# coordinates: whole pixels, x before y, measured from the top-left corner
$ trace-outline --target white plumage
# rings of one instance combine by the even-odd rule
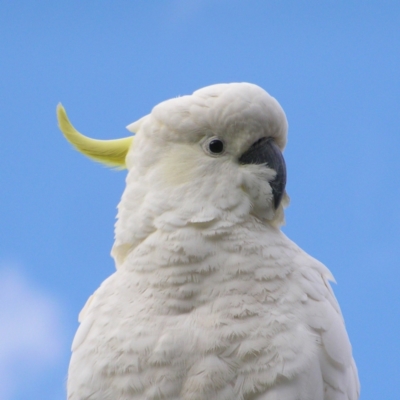
[[[127,128],[137,133],[126,157],[128,172],[126,189],[120,202],[112,254],[116,262],[117,271],[106,280],[88,301],[80,315],[81,324],[75,336],[68,380],[68,400],[356,400],[360,396],[357,372],[341,312],[329,283],[334,278],[326,267],[303,251],[280,231],[286,197],[275,207],[276,194],[271,183],[278,173],[265,163],[240,163],[241,156],[261,138],[270,138],[282,151],[286,143],[287,124],[284,112],[276,101],[258,86],[246,83],[212,85],[186,96],[161,103],[148,115]],[[209,146],[212,139],[223,143],[224,149],[219,153],[212,153]]]

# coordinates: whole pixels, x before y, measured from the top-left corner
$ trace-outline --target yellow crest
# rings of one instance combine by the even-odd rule
[[[60,103],[57,107],[57,116],[60,130],[62,131],[66,139],[80,152],[92,159],[111,167],[116,167],[120,169],[125,169],[126,167],[125,159],[129,149],[133,140],[132,136],[120,139],[112,140],[98,140],[87,137],[78,132],[73,126],[69,120],[64,108]]]

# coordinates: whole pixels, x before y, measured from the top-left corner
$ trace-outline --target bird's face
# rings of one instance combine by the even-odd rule
[[[210,204],[227,213],[246,203],[251,214],[264,219],[273,220],[281,206],[281,202],[285,192],[286,176],[285,162],[281,152],[287,127],[285,116],[278,103],[261,89],[252,85],[247,95],[239,94],[242,84],[238,84],[229,91],[229,85],[217,85],[198,92],[193,95],[167,101],[155,107],[150,115],[141,123],[136,135],[134,145],[128,155],[128,167],[133,175],[147,176],[148,189],[163,193],[165,200],[185,202],[191,204],[202,204],[204,208],[209,208]],[[256,91],[256,102],[252,91]]]
[[[245,221],[251,216],[268,221],[276,226],[283,222],[283,205],[285,198],[286,171],[282,151],[286,143],[287,125],[286,117],[278,102],[258,86],[246,83],[233,83],[209,86],[195,92],[190,96],[179,97],[159,104],[146,116],[127,127],[137,136],[107,141],[91,139],[79,133],[70,123],[63,107],[59,105],[57,109],[59,125],[67,140],[80,151],[92,159],[117,168],[128,168],[127,185],[118,208],[118,217],[113,253],[118,265],[122,263],[129,251],[156,230],[172,232],[181,227],[189,227],[194,224],[213,235]]]

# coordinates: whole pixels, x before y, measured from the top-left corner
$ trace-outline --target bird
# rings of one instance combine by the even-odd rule
[[[74,128],[61,104],[57,108],[59,126],[65,137],[77,150],[94,160],[114,168],[127,169],[126,186],[118,207],[114,244],[111,252],[116,269],[89,298],[79,315],[80,324],[73,341],[67,381],[67,400],[358,400],[360,391],[358,375],[343,317],[330,284],[334,279],[327,267],[301,249],[281,231],[289,199],[286,189],[287,172],[283,153],[287,140],[288,123],[285,113],[277,100],[256,84],[242,82],[210,85],[186,95],[164,101],[154,107],[149,114],[126,127],[132,133],[125,138],[113,140],[96,140],[83,135]]]

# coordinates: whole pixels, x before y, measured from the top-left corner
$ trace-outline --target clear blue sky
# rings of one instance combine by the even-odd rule
[[[331,269],[338,283],[334,288],[345,317],[361,379],[362,400],[398,400],[400,376],[400,205],[400,3],[396,1],[295,1],[250,0],[72,1],[0,1],[0,114],[1,162],[0,288],[0,398],[6,400],[63,400],[70,344],[77,326],[77,315],[88,297],[115,268],[109,254],[113,241],[116,207],[124,187],[125,173],[108,170],[72,150],[57,128],[55,106],[61,100],[78,130],[96,138],[115,138],[128,135],[125,126],[147,113],[161,100],[189,93],[201,87],[220,82],[247,81],[260,85],[281,102],[289,121],[289,143],[285,153],[288,169],[288,190],[291,200],[285,233]]]

